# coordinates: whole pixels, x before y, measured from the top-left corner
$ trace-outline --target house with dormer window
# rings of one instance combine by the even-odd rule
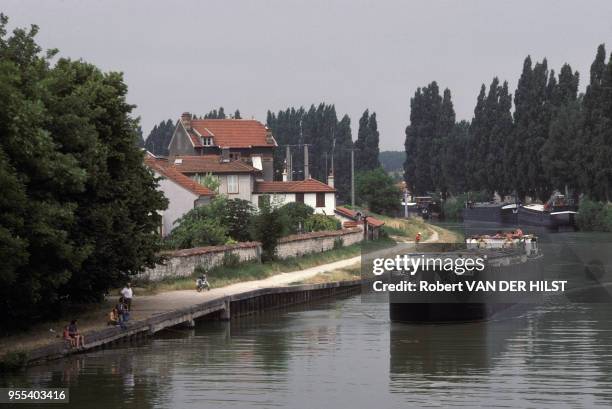
[[[257,120],[239,119],[195,119],[187,112],[182,114],[181,118],[177,123],[174,133],[169,144],[169,160],[173,161],[175,157],[186,156],[216,156],[223,162],[241,161],[260,171],[259,177],[265,181],[273,181],[273,152],[277,144],[271,132],[267,127]]]

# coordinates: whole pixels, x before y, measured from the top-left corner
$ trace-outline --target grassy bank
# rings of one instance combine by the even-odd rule
[[[359,243],[323,252],[292,258],[263,263],[252,262],[239,264],[234,266],[219,266],[209,271],[208,278],[212,287],[217,288],[240,282],[264,279],[276,274],[301,270],[357,256],[363,251],[391,247],[396,243],[387,237],[376,241]],[[140,293],[151,294],[169,291],[193,289],[196,274],[189,277],[177,278],[147,284],[138,289]]]
[[[315,276],[308,279],[293,283],[290,283],[295,285],[304,284],[318,284],[332,282],[353,281],[361,278],[360,266],[358,265],[352,267],[339,269],[329,272],[320,273]]]

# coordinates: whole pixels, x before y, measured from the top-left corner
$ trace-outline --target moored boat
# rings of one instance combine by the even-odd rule
[[[472,274],[460,275],[441,269],[420,270],[413,274],[402,272],[394,272],[389,279],[391,283],[413,282],[419,287],[424,280],[428,285],[433,283],[452,284],[472,282],[480,283],[524,280],[522,281],[537,280],[541,269],[541,255],[536,236],[523,234],[518,230],[511,233],[503,233],[493,236],[477,236],[467,239],[464,248],[445,252],[426,255],[430,258],[479,258],[487,260],[484,270]],[[421,293],[405,292],[389,292],[390,319],[397,322],[426,323],[464,322],[485,320],[516,303],[521,294],[516,294],[510,297],[500,297],[496,291],[468,291],[462,290]]]
[[[575,228],[575,219],[577,212],[577,208],[571,200],[567,200],[564,195],[559,194],[555,194],[544,204],[532,204],[519,206],[517,224],[522,225],[542,226],[552,230],[570,230]]]

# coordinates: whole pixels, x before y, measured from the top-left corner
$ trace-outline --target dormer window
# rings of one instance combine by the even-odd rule
[[[212,146],[213,144],[213,138],[211,137],[202,137],[202,144],[205,146]]]

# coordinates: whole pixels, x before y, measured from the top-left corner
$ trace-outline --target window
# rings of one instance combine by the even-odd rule
[[[232,194],[239,193],[238,179],[238,175],[228,175],[227,178],[227,192],[228,194]]]
[[[269,205],[270,203],[270,199],[269,195],[261,195],[259,196],[258,197],[258,207],[260,208],[266,205]]]
[[[325,207],[325,193],[316,193],[316,208]]]
[[[202,140],[204,146],[212,146],[213,144],[213,139],[210,137],[203,137]]]
[[[304,203],[304,193],[296,193],[295,196],[295,201],[300,203]]]

